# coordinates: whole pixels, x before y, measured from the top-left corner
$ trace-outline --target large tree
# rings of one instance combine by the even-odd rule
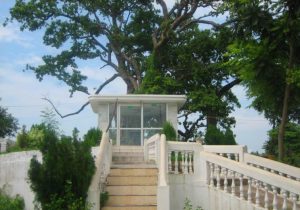
[[[284,147],[283,142],[286,124],[290,120],[299,120],[299,110],[300,106],[299,89],[300,45],[300,24],[299,20],[300,16],[300,2],[291,0],[273,1],[264,0],[246,1],[242,1],[233,1],[230,5],[232,19],[239,19],[233,25],[236,33],[239,37],[239,41],[231,47],[231,59],[230,64],[238,73],[243,80],[248,89],[249,96],[254,97],[254,107],[264,112],[267,118],[276,126],[279,124],[278,140],[278,151],[279,160],[282,160],[284,155]]]
[[[10,136],[11,136],[15,134],[18,128],[18,123],[17,119],[13,117],[10,113],[7,112],[7,109],[4,108],[0,106],[0,137],[5,138],[3,137]]]
[[[60,49],[60,53],[56,55],[47,55],[43,56],[44,65],[36,66],[27,66],[27,68],[35,72],[37,79],[42,80],[45,75],[51,75],[64,82],[70,87],[71,96],[76,90],[90,95],[88,88],[83,83],[87,78],[84,74],[78,67],[78,61],[94,59],[99,60],[99,67],[108,66],[114,70],[115,74],[97,88],[94,94],[98,94],[102,89],[106,85],[117,77],[121,77],[127,86],[127,92],[130,93],[137,91],[142,83],[146,70],[145,66],[145,60],[153,51],[155,55],[169,39],[172,33],[178,33],[193,24],[200,22],[206,22],[202,19],[207,15],[195,19],[193,16],[198,8],[214,6],[218,1],[194,0],[182,0],[177,2],[169,9],[164,0],[149,1],[139,0],[89,1],[91,0],[64,1],[28,0],[17,0],[11,11],[11,18],[7,22],[15,20],[19,22],[22,30],[27,29],[31,31],[44,30],[44,44],[50,46]],[[89,104],[87,102],[82,109]]]
[[[186,140],[197,135],[200,127],[207,127],[211,126],[215,127],[220,126],[227,129],[234,123],[234,119],[230,118],[229,114],[233,111],[235,106],[239,106],[238,100],[230,89],[241,81],[222,64],[228,59],[224,56],[227,51],[227,46],[232,42],[233,38],[229,29],[224,27],[216,29],[206,30],[201,30],[197,27],[193,27],[178,35],[173,35],[172,39],[161,50],[161,56],[155,59],[155,65],[150,65],[143,84],[143,90],[150,93],[186,94],[188,98],[187,102],[182,110],[182,114],[184,131],[178,131]]]

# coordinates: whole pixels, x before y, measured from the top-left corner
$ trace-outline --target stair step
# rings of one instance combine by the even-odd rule
[[[157,200],[156,196],[118,196],[110,195],[108,200],[106,206],[142,206],[157,205]]]
[[[153,168],[112,168],[110,172],[109,176],[157,176],[157,169]]]
[[[103,207],[102,210],[157,210],[157,206],[106,206],[108,207]]]
[[[157,192],[157,187],[155,186],[107,186],[106,189],[109,194],[109,196],[116,195],[144,195],[144,196],[148,195],[152,196],[156,196]]]
[[[133,186],[131,185],[138,186],[136,185],[140,186],[144,185],[145,186],[157,186],[157,176],[138,176],[134,177],[130,176],[108,176],[107,180],[108,184],[106,185],[111,186],[119,186],[117,185],[124,186]]]
[[[122,162],[120,163],[124,162],[131,163],[140,162],[144,162],[144,157],[142,156],[114,156],[113,158],[112,156],[112,161],[115,162]]]
[[[113,163],[111,167],[111,169],[126,169],[124,168],[131,169],[145,168],[149,168],[156,169],[157,167],[157,166],[153,164],[149,164],[144,162],[142,163],[133,163],[135,164],[131,163],[127,164],[126,163],[122,164],[118,163]]]

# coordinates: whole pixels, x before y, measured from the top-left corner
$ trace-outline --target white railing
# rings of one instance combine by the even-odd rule
[[[238,196],[242,200],[247,200],[249,204],[253,204],[258,207],[262,207],[266,209],[284,209],[282,210],[290,209],[294,210],[299,209],[300,182],[286,178],[276,174],[271,173],[267,171],[243,164],[206,152],[201,152],[200,156],[202,160],[206,161],[207,169],[207,183],[212,189],[221,190],[234,196]]]
[[[160,155],[159,156],[160,150],[160,144],[159,139],[160,141],[160,136],[159,134],[155,134],[144,142],[144,158],[146,162],[154,162],[158,165],[159,165]]]
[[[244,162],[249,165],[254,167],[262,169],[288,178],[299,181],[300,183],[300,169],[296,167],[295,167],[285,164],[275,161],[246,153],[244,155]]]
[[[99,151],[95,158],[95,162],[96,170],[94,174],[90,185],[88,191],[88,196],[87,201],[91,204],[92,208],[92,210],[99,210],[101,205],[100,200],[100,193],[104,190],[104,186],[106,182],[107,175],[109,174],[111,165],[112,157],[112,145],[110,141],[109,140],[108,135],[105,131],[103,133],[100,145]]]
[[[171,174],[193,174],[194,172],[194,165],[195,161],[194,160],[194,156],[196,152],[200,152],[197,150],[197,146],[199,146],[199,143],[176,142],[174,142],[168,141],[170,142],[167,142],[168,165],[168,173]]]
[[[223,157],[227,157],[229,159],[235,160],[239,162],[243,162],[244,160],[244,155],[247,151],[247,147],[246,146],[238,145],[203,145],[203,147],[204,151],[217,154]]]

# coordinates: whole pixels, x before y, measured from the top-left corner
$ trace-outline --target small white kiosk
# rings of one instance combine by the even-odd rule
[[[176,131],[177,129],[177,117],[178,109],[186,102],[186,96],[182,95],[152,95],[130,94],[131,95],[109,96],[100,95],[90,96],[89,99],[90,103],[94,112],[98,114],[98,125],[101,130],[104,131],[108,128],[110,120],[109,135],[110,139],[112,139],[114,145],[121,146],[143,146],[144,140],[159,132],[162,128],[164,122],[168,121],[172,123]]]

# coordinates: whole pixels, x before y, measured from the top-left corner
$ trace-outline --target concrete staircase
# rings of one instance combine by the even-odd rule
[[[107,190],[109,194],[109,198],[106,204],[101,210],[157,210],[157,174],[158,172],[154,165],[146,164],[144,160],[143,148],[129,148],[117,149],[113,149],[113,162],[110,173],[107,179]]]

